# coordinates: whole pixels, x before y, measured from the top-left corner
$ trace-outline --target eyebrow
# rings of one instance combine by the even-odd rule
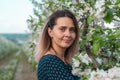
[[[59,26],[65,28],[68,26]],[[71,26],[70,28],[74,28],[76,27]]]

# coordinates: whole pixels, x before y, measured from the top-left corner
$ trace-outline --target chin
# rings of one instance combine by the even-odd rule
[[[71,46],[72,45],[65,45],[62,47],[67,48]]]

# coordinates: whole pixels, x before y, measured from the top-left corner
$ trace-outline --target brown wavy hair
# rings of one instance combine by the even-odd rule
[[[50,49],[51,45],[51,38],[48,33],[48,28],[53,29],[54,25],[56,24],[56,20],[61,17],[68,17],[73,20],[74,25],[75,27],[75,31],[76,37],[74,41],[70,47],[66,49],[65,54],[65,58],[68,63],[70,63],[73,56],[76,52],[78,49],[79,34],[79,29],[77,20],[74,14],[70,11],[66,9],[62,9],[64,10],[59,10],[55,11],[52,15],[49,16],[48,20],[45,25],[44,27],[41,35],[36,46],[36,51],[35,58],[38,62],[42,56],[44,56],[45,53]]]

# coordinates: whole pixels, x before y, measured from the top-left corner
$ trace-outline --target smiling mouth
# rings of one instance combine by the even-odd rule
[[[65,43],[71,43],[73,41],[71,40],[64,40]]]

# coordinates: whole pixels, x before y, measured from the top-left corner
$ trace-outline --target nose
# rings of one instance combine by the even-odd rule
[[[65,35],[65,36],[70,37],[71,35],[70,31],[68,30],[66,30]]]

